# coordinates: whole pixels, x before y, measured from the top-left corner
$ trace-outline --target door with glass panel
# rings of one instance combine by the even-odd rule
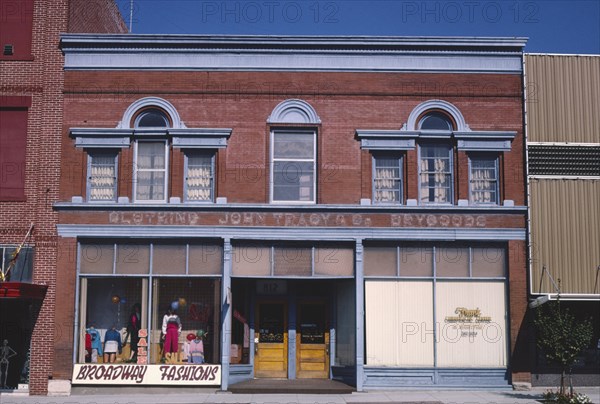
[[[297,344],[297,359],[296,372],[297,378],[329,378],[329,345],[328,306],[323,302],[298,303]]]
[[[287,325],[287,307],[284,302],[270,301],[266,301],[257,303],[257,313],[256,317],[257,321],[255,339],[259,342],[255,342],[255,355],[254,359],[255,377],[260,378],[287,378],[287,361],[288,351],[287,346],[288,342]]]

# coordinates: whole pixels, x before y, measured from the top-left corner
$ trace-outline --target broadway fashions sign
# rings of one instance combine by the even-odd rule
[[[185,385],[204,386],[221,385],[221,366],[208,364],[196,365],[191,364],[177,365],[158,364],[154,365],[119,364],[74,364],[72,384],[123,385]]]

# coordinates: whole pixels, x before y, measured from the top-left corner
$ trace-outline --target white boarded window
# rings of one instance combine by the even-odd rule
[[[365,284],[366,326],[366,365],[373,366],[432,367],[434,363],[433,306],[433,283],[429,281],[389,281],[367,280]]]
[[[117,197],[117,151],[88,151],[88,176],[87,180],[88,188],[88,201],[116,201]]]
[[[210,152],[187,151],[185,159],[185,201],[190,202],[210,202],[214,200],[214,154]]]
[[[439,325],[437,351],[437,361],[439,367],[479,367],[502,368],[507,366],[506,333],[506,317],[505,282],[450,282],[438,281],[436,287],[436,321]]]
[[[271,202],[316,203],[316,198],[315,192],[316,184],[316,131],[290,131],[276,130],[271,132],[271,156],[272,160],[271,179]]]

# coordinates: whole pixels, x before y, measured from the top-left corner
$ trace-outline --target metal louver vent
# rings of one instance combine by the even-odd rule
[[[529,175],[576,176],[600,176],[600,146],[583,146],[549,145],[528,145],[529,169]]]

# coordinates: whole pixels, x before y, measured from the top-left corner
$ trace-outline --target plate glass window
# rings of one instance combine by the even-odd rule
[[[312,131],[273,131],[272,136],[272,202],[300,202],[315,203],[315,184],[316,156],[315,145],[316,133]]]
[[[397,156],[389,155],[375,156],[373,157],[374,164],[373,195],[375,203],[386,204],[402,204],[402,158]]]

